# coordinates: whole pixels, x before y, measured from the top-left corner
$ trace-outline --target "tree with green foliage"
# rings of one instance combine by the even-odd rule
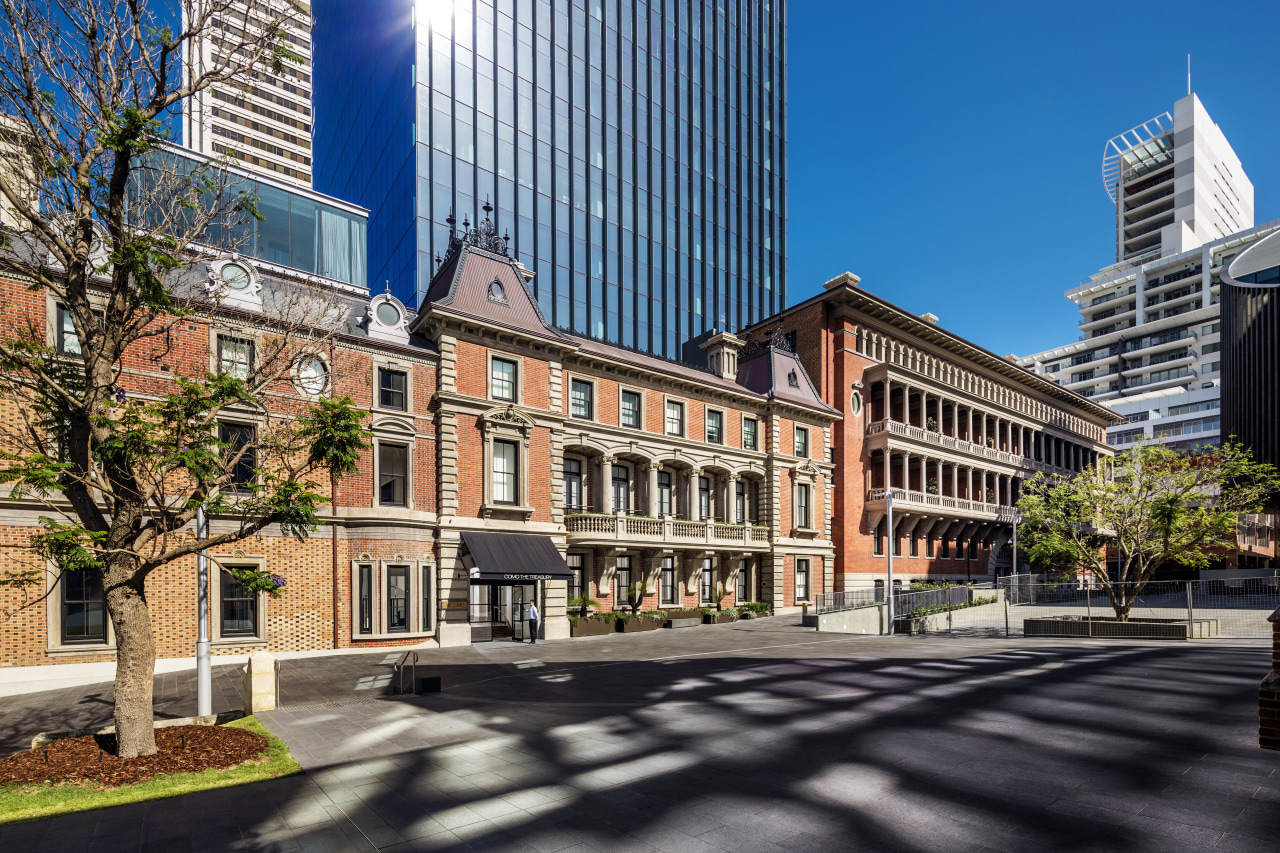
[[[1017,510],[1022,517],[1020,545],[1036,566],[1069,568],[1105,590],[1119,621],[1127,621],[1132,605],[1162,565],[1176,564],[1195,569],[1205,568],[1225,550],[1235,547],[1239,516],[1260,512],[1268,496],[1280,488],[1280,478],[1273,466],[1253,460],[1249,449],[1229,441],[1219,448],[1203,447],[1194,455],[1183,455],[1163,444],[1140,444],[1072,476],[1037,476],[1024,484]],[[1118,557],[1118,577],[1112,577],[1108,571],[1108,553]]]
[[[34,298],[13,301],[0,316],[1,480],[44,511],[29,546],[46,568],[14,571],[2,581],[40,601],[71,571],[99,573],[116,639],[115,719],[121,758],[155,753],[152,702],[155,650],[146,581],[160,568],[259,534],[270,525],[300,538],[317,528],[322,484],[352,470],[365,441],[359,414],[349,399],[308,400],[289,382],[298,364],[327,350],[344,317],[324,290],[300,287],[276,293],[253,322],[256,348],[250,360],[212,372],[170,355],[175,333],[202,328],[218,315],[227,289],[202,264],[237,248],[226,237],[259,215],[253,195],[241,190],[221,159],[180,168],[166,152],[171,126],[194,95],[213,86],[245,91],[260,72],[277,73],[292,60],[280,12],[263,0],[185,0],[157,5],[176,20],[168,26],[144,0],[0,0],[0,156],[0,197],[5,223],[0,242],[0,275],[26,286]],[[277,593],[285,578],[241,569],[235,578],[251,592]],[[47,298],[64,310],[72,329],[51,330],[44,306]],[[187,61],[216,30],[220,49],[197,65]],[[217,522],[215,534],[198,536],[193,523],[200,509]],[[225,430],[227,415],[254,428]]]

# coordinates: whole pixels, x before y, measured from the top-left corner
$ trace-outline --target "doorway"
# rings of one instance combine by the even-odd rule
[[[528,641],[527,604],[537,593],[536,584],[504,584],[473,581],[470,586],[469,607],[469,618],[472,644],[503,640]]]

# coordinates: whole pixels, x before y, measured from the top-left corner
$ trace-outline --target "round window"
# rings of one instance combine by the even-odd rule
[[[850,408],[851,415],[856,417],[860,414],[862,407],[862,398],[860,392],[856,390],[854,390],[851,395]]]
[[[505,290],[500,282],[496,279],[489,285],[488,296],[491,301],[502,303],[506,302]]]
[[[318,358],[312,357],[301,361],[296,369],[297,385],[304,393],[313,396],[318,396],[326,390],[328,382],[327,367],[323,361]]]
[[[393,326],[399,323],[401,319],[401,315],[397,306],[393,303],[389,301],[383,301],[378,306],[376,310],[376,314],[380,323],[386,326]]]
[[[249,271],[242,265],[235,263],[227,263],[222,266],[220,273],[223,283],[233,290],[242,290],[249,286],[251,280]]]

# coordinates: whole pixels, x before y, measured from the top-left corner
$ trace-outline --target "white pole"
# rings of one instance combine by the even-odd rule
[[[893,489],[886,490],[888,539],[887,544],[887,633],[891,635],[894,633],[894,627],[895,607],[893,581],[893,556],[896,544],[896,532],[893,520]]]
[[[196,651],[197,687],[197,716],[207,716],[212,714],[211,693],[211,652],[209,610],[210,579],[206,551],[202,548],[197,554],[198,608],[198,637]],[[197,507],[196,534],[199,539],[204,539],[207,535],[207,524],[203,507]]]
[[[1017,561],[1017,533],[1019,518],[1016,514],[1013,517],[1012,560],[1012,569],[1011,574],[1016,578],[1018,572]]]

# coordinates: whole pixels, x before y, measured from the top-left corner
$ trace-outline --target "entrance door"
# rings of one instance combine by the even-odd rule
[[[527,615],[528,602],[533,599],[536,594],[536,587],[532,585],[515,585],[510,588],[511,623],[513,639],[521,642],[529,640],[529,625]]]
[[[489,642],[493,640],[495,589],[492,585],[472,583],[470,587],[469,606],[469,621],[471,628],[471,643]]]

